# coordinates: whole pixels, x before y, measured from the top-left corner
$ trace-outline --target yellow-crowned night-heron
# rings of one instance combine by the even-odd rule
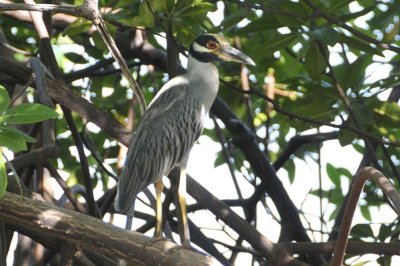
[[[181,169],[178,195],[182,220],[180,222],[184,232],[180,232],[182,245],[189,246],[189,233],[187,225],[185,196],[186,192],[186,166],[190,150],[200,135],[203,129],[203,121],[217,95],[219,84],[218,69],[211,63],[219,61],[234,61],[246,64],[254,65],[254,61],[238,50],[230,46],[222,36],[214,34],[206,34],[197,38],[190,47],[186,74],[173,78],[164,85],[152,101],[143,116],[130,143],[125,165],[120,176],[115,204],[116,210],[133,217],[134,209],[134,204],[137,194],[152,183],[156,183],[156,200],[157,204],[156,217],[157,222],[155,236],[161,236],[161,193],[163,186],[161,180],[164,175],[168,175],[173,168],[177,166]]]

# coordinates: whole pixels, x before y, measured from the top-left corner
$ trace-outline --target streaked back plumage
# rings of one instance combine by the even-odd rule
[[[235,61],[255,65],[251,59],[236,49],[232,48],[222,36],[214,34],[205,34],[197,38],[190,47],[188,61],[187,74],[176,77],[166,83],[150,104],[137,128],[129,146],[126,163],[122,171],[118,185],[118,190],[115,202],[115,210],[133,216],[135,199],[138,193],[148,186],[166,175],[176,166],[186,167],[187,160],[190,151],[203,129],[203,121],[217,95],[219,84],[218,70],[212,63],[216,61]]]
[[[201,78],[190,84],[189,78],[190,72],[188,74],[176,77],[165,84],[150,104],[137,128],[129,146],[126,163],[122,171],[118,185],[118,191],[115,203],[116,210],[133,216],[134,210],[134,204],[137,194],[149,185],[160,179],[169,172],[183,160],[186,160],[189,153],[195,142],[201,134],[203,127],[203,120],[211,105],[208,101],[214,101],[218,88],[215,88],[215,95],[205,103],[204,96],[208,93],[202,92]],[[218,75],[213,68],[209,68],[214,70],[213,75]],[[207,74],[209,79],[211,74]],[[199,94],[204,95],[199,98]]]

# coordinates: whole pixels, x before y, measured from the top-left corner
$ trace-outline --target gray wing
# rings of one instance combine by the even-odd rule
[[[160,92],[147,109],[130,143],[125,166],[121,174],[118,186],[118,191],[115,203],[116,209],[125,213],[127,212],[133,214],[134,202],[137,194],[150,184],[162,178],[162,176],[167,174],[189,153],[194,143],[198,138],[203,128],[203,120],[204,112],[201,101],[192,96],[190,90],[187,89],[188,83],[183,85],[177,85]]]

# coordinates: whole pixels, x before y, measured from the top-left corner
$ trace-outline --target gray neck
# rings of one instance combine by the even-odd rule
[[[192,93],[196,96],[202,99],[203,103],[206,113],[208,112],[215,99],[218,92],[219,84],[219,77],[218,70],[214,64],[210,63],[204,63],[197,60],[190,55],[188,58],[187,75],[190,82],[190,88],[192,88]]]

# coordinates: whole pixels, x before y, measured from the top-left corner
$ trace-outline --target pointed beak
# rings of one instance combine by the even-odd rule
[[[220,51],[220,58],[223,60],[229,61],[233,61],[249,65],[255,66],[255,62],[249,57],[240,51],[239,50],[227,45],[222,45]]]

